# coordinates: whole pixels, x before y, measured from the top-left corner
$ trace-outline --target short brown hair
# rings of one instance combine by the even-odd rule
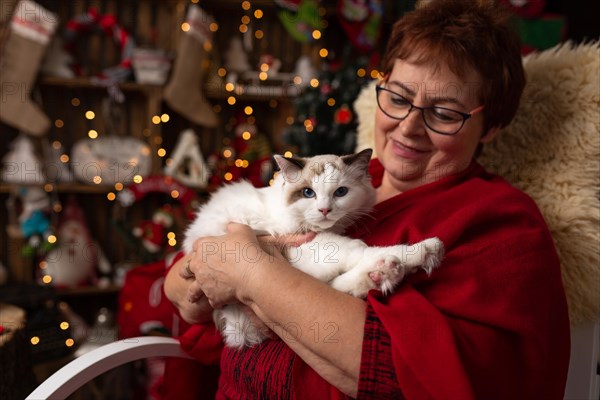
[[[520,51],[520,40],[508,24],[508,13],[494,4],[493,0],[433,0],[405,15],[394,24],[383,61],[383,72],[386,77],[390,74],[397,59],[407,60],[413,63],[436,62],[438,67],[444,64],[456,75],[460,77],[465,67],[472,67],[481,77],[483,86],[479,92],[479,100],[484,106],[484,132],[493,127],[504,127],[512,120],[516,112],[525,84],[525,78]]]

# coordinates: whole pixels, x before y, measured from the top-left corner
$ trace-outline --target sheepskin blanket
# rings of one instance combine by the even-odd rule
[[[492,143],[486,145],[478,161],[490,171],[499,174],[527,193],[536,201],[550,228],[561,260],[562,275],[567,297],[572,326],[595,319],[600,315],[600,42],[577,45],[566,43],[545,51],[528,55],[523,60],[528,81],[516,118]],[[359,121],[357,143],[357,151],[373,146],[374,116],[376,107],[374,81],[361,92],[354,105]]]

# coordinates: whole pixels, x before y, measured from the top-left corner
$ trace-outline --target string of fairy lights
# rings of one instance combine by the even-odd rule
[[[263,19],[265,12],[260,8],[254,8],[250,1],[245,1],[240,4],[244,14],[238,29],[241,34],[249,34],[252,30],[255,40],[266,40],[264,31],[260,29],[250,30],[250,23]],[[142,131],[143,136],[154,141],[157,156],[165,161],[168,166],[173,161],[167,155],[160,136],[152,136],[152,131],[150,127],[146,127]],[[224,90],[229,94],[226,99],[226,103],[232,107],[236,106],[239,97],[245,95],[244,86],[229,82],[224,85]],[[245,168],[249,165],[248,160],[236,158],[226,139],[221,153],[223,157],[238,167]],[[327,10],[323,7],[319,7],[319,14],[321,18],[321,27],[312,31],[312,37],[317,47],[328,24],[326,17]],[[125,188],[125,182],[117,182],[114,186],[114,190],[109,191],[106,195],[107,200],[112,202],[117,199],[117,193]],[[151,125],[167,124],[171,118],[167,113],[151,116],[150,121]],[[374,79],[380,78],[380,72],[374,69],[368,71],[362,67],[356,70],[357,77],[362,78],[368,75]],[[52,276],[43,272],[47,267],[46,261],[42,260],[38,265],[41,272],[41,281],[48,285],[52,283]],[[266,62],[259,66],[258,77],[259,81],[267,81],[269,77],[269,66]],[[245,106],[243,110],[249,124],[256,124],[253,107]],[[84,109],[83,114],[85,119],[92,122],[96,119],[96,112],[90,109]],[[101,132],[91,127],[87,132],[88,139],[94,140],[102,136]],[[168,245],[174,247],[178,244],[175,232],[167,232]],[[313,132],[314,127],[312,121],[308,118],[303,122],[307,133]],[[57,200],[52,203],[52,211],[58,214],[62,211],[62,204]],[[318,51],[319,56],[324,60],[331,54],[327,48],[321,47]],[[70,328],[69,321],[60,321],[57,328],[65,332]],[[229,71],[224,67],[219,67],[216,71],[219,78],[225,78]],[[65,128],[65,123],[61,118],[54,120],[54,126],[59,130]],[[82,101],[77,97],[73,97],[70,104],[75,108],[82,107]],[[43,189],[50,194],[56,189],[54,183],[46,183]],[[312,77],[308,84],[313,88],[318,88],[320,83],[317,77]],[[55,245],[59,239],[52,233],[47,238],[48,244]],[[36,346],[42,341],[39,336],[33,335],[30,339],[31,345]],[[68,165],[70,158],[68,154],[62,153],[59,159],[63,164]],[[242,140],[252,140],[252,133],[247,130],[241,133]],[[70,337],[65,340],[64,345],[69,348],[75,345],[75,340]],[[303,83],[301,76],[294,76],[292,80],[293,84],[299,86]],[[93,185],[103,185],[102,179],[99,175],[92,178]],[[133,184],[140,184],[144,178],[140,175],[135,175],[132,179]],[[62,143],[56,139],[52,144],[53,148],[57,150],[63,149]],[[209,29],[216,33],[219,29],[218,23],[214,22],[209,25]],[[204,41],[204,49],[208,51],[213,50],[211,41]],[[183,22],[180,29],[185,32],[190,29],[189,23]],[[217,114],[223,111],[221,105],[217,104],[212,108]],[[230,172],[225,172],[223,178],[226,182],[233,178]],[[277,109],[277,99],[270,99],[269,106]],[[173,190],[170,194],[174,200],[180,196],[178,190]],[[291,125],[294,121],[294,116],[290,115],[286,119],[286,124]],[[330,107],[335,106],[335,99],[331,98],[326,101]],[[291,157],[292,151],[284,151],[284,156]],[[200,0],[190,0],[195,5]]]
[[[244,13],[240,21],[238,29],[241,34],[252,34],[256,40],[269,40],[262,29],[251,29],[251,24],[264,18],[266,12],[259,8],[255,8],[251,1],[243,1],[240,5]],[[163,146],[162,137],[152,135],[151,125],[167,124],[172,118],[166,113],[151,116],[149,120],[149,126],[142,130],[142,135],[153,141],[156,149],[156,155],[168,165],[172,162]],[[313,30],[311,35],[319,57],[325,61],[331,52],[325,47],[318,47],[328,25],[326,17],[328,10],[324,7],[319,7],[319,15],[321,19],[321,28]],[[243,98],[245,91],[244,85],[228,82],[223,87],[227,95],[225,101],[229,107],[237,107],[239,97]],[[248,160],[237,158],[235,152],[228,146],[229,140],[225,138],[220,153],[228,162],[238,167],[245,168],[249,165]],[[70,103],[73,108],[84,108],[83,117],[92,124],[96,118],[96,112],[84,106],[81,99],[73,96]],[[117,198],[117,193],[125,188],[126,183],[118,181],[106,195],[107,200],[113,203]],[[368,76],[374,79],[381,78],[380,72],[374,68],[368,71],[364,68],[358,68],[356,72],[357,77],[362,78]],[[270,78],[270,66],[266,63],[259,65],[258,78],[262,83]],[[52,276],[43,273],[47,266],[46,261],[42,260],[38,265],[41,272],[41,281],[48,285],[52,283]],[[248,123],[252,125],[256,124],[253,106],[244,106],[243,111]],[[97,139],[103,135],[96,126],[87,130],[87,137],[92,140]],[[168,245],[174,247],[178,244],[175,232],[167,232]],[[311,133],[314,129],[313,122],[310,118],[306,118],[304,125],[307,134]],[[62,211],[62,204],[57,200],[52,203],[52,211],[58,214]],[[225,78],[229,72],[222,66],[215,70],[219,78]],[[59,118],[54,121],[54,125],[59,131],[65,127],[65,121]],[[66,153],[62,153],[58,159],[67,166],[71,157]],[[308,84],[313,88],[318,88],[320,84],[318,77],[312,77]],[[49,193],[53,192],[56,188],[55,183],[45,183],[44,190]],[[241,133],[242,140],[252,140],[253,134],[247,130]],[[213,22],[208,26],[211,32],[216,33],[220,28],[218,22]],[[47,236],[48,243],[52,245],[56,244],[59,238],[54,234]],[[132,184],[139,184],[143,182],[144,177],[136,174],[132,179]],[[301,76],[293,76],[292,81],[294,85],[301,86],[303,82]],[[95,185],[105,185],[100,176],[94,176],[91,181]],[[52,142],[52,147],[57,150],[64,149],[59,139]],[[58,328],[64,331],[69,330],[69,322],[61,321]],[[203,45],[207,53],[212,50],[213,44],[209,41],[205,41]],[[40,337],[33,335],[30,340],[33,346],[40,344]],[[185,21],[179,28],[186,33],[192,27]],[[65,346],[70,347],[74,346],[75,341],[72,337],[65,340]],[[288,115],[285,120],[288,125],[292,125],[295,120],[294,115]],[[231,172],[224,172],[223,177],[224,181],[229,181],[233,179]],[[221,104],[214,104],[213,109],[217,114],[223,112]],[[279,102],[273,98],[268,103],[271,108],[277,108]],[[327,104],[332,107],[337,103],[333,97],[327,100]],[[284,157],[293,157],[292,151],[283,150]],[[178,199],[179,193],[175,189],[171,194],[172,199]],[[197,4],[200,0],[190,0],[192,4]],[[208,65],[202,66],[208,69]]]

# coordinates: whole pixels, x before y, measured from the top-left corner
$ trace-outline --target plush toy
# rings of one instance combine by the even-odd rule
[[[98,244],[93,240],[82,210],[75,197],[71,196],[62,212],[56,236],[59,245],[47,254],[45,268],[40,271],[42,281],[58,287],[70,287],[89,284],[97,282],[96,266],[102,257]],[[104,270],[111,267],[106,260],[100,264]],[[45,277],[51,277],[50,281]]]
[[[17,192],[17,197],[22,201],[22,211],[18,217],[19,226],[22,236],[28,240],[22,248],[22,253],[26,256],[32,256],[37,253],[42,254],[53,248],[47,239],[52,234],[52,230],[49,217],[50,213],[50,200],[46,192],[42,189],[38,187],[33,186],[31,187],[20,187]]]
[[[46,177],[43,171],[43,165],[35,151],[32,139],[24,134],[20,134],[10,145],[10,151],[2,158],[2,169],[1,180],[5,182],[17,184],[41,184],[46,182]]]

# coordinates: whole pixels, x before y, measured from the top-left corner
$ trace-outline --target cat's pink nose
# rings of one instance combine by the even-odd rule
[[[319,211],[325,216],[327,216],[328,213],[332,211],[331,210],[330,208],[320,208]]]

